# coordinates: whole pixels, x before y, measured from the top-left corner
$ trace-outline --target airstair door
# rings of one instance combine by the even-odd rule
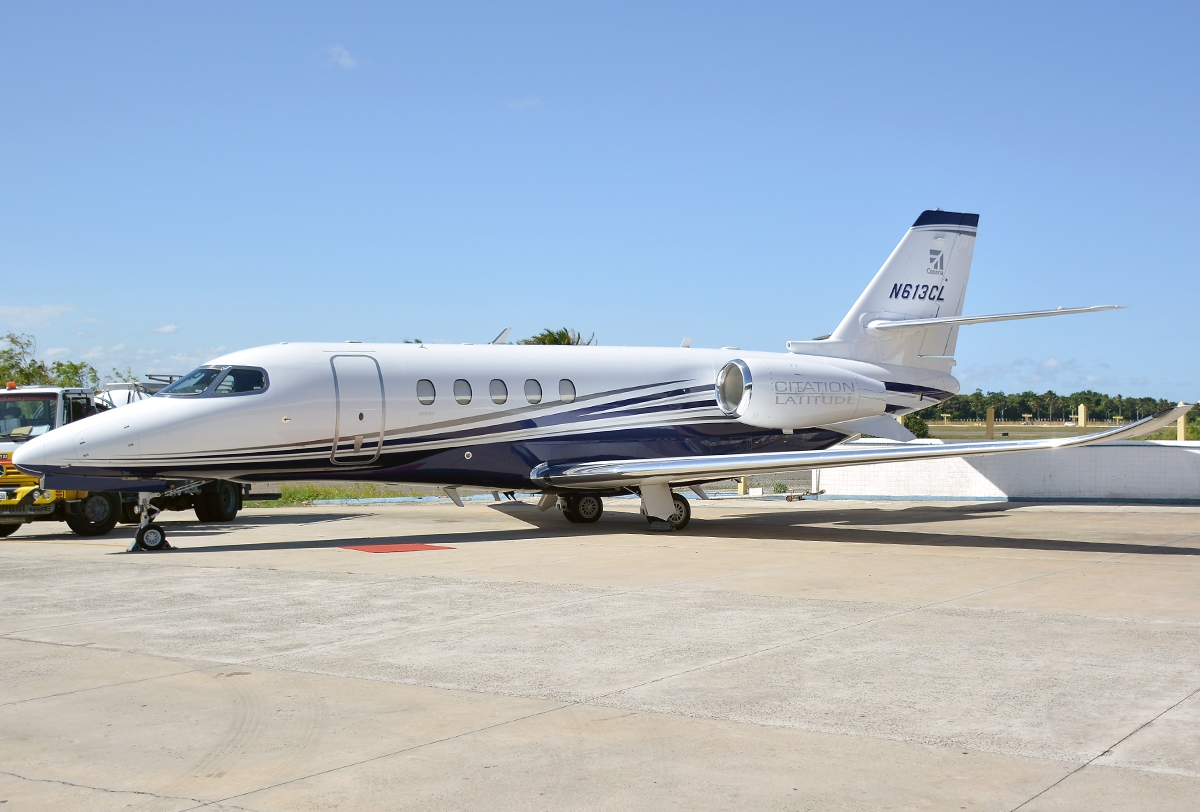
[[[333,448],[330,461],[344,465],[364,465],[374,462],[381,454],[385,421],[384,387],[380,366],[374,357],[363,355],[337,355],[331,359],[334,381],[336,407]]]

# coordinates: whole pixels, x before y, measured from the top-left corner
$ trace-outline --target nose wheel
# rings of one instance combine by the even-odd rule
[[[135,537],[135,546],[148,550],[155,551],[169,548],[165,531],[161,526],[151,523],[140,527],[137,531]]]

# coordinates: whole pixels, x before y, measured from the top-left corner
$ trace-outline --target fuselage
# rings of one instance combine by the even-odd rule
[[[510,489],[536,487],[529,474],[538,464],[821,449],[840,443],[850,433],[833,427],[802,426],[768,429],[748,425],[719,409],[713,386],[719,369],[734,358],[797,359],[797,355],[720,349],[494,345],[344,344],[302,343],[257,347],[213,359],[206,367],[262,371],[262,384],[252,391],[164,394],[52,431],[26,444],[15,461],[22,469],[51,476],[157,479],[218,478],[245,481],[317,479],[400,482]],[[900,415],[957,393],[958,381],[944,372],[814,356],[812,362],[834,366],[883,383],[889,413]]]

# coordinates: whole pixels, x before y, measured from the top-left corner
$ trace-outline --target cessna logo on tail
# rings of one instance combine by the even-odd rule
[[[929,266],[926,271],[931,274],[943,274],[944,270],[944,260],[943,251],[939,249],[930,249]]]

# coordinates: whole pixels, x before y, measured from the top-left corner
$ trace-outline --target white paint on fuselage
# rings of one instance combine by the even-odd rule
[[[454,447],[443,435],[466,427],[510,426],[528,416],[544,417],[574,408],[601,393],[671,383],[657,391],[712,387],[718,369],[733,358],[797,359],[794,354],[748,352],[727,349],[494,345],[334,344],[306,343],[263,346],[231,353],[212,360],[206,366],[248,366],[266,369],[270,386],[262,393],[215,397],[159,396],[90,418],[29,442],[29,464],[68,465],[80,476],[92,469],[137,464],[188,476],[190,461],[219,458],[240,465],[261,460],[265,452],[292,459],[328,457],[336,410],[331,358],[341,355],[370,356],[378,361],[383,379],[386,436],[412,438],[412,449]],[[483,442],[506,442],[663,424],[680,419],[680,412],[661,412],[537,428],[521,427],[487,436]],[[958,384],[952,376],[934,370],[886,366],[857,361],[811,356],[812,362],[842,368],[867,377],[957,392]],[[431,406],[418,403],[416,385],[421,378],[433,381],[437,397]],[[713,404],[686,412],[691,420],[728,420]],[[473,399],[466,405],[457,402],[452,389],[457,378],[469,381]],[[492,379],[503,380],[509,393],[506,403],[496,405],[488,394]],[[525,381],[538,380],[543,396],[537,408],[526,402]],[[565,379],[572,382],[577,400],[570,406],[559,400],[559,381]],[[685,397],[694,402],[708,397],[698,392]]]

